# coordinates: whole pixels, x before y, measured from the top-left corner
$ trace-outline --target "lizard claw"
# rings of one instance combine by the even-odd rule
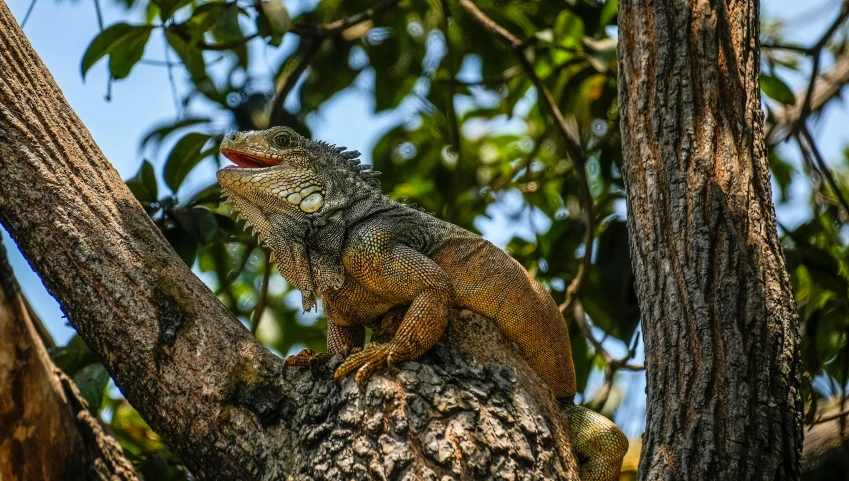
[[[411,358],[400,353],[404,351],[394,342],[390,342],[383,344],[369,344],[364,350],[351,354],[337,370],[333,376],[337,379],[341,379],[356,370],[356,381],[362,385],[366,383],[373,373],[385,365],[389,365],[406,360]]]
[[[289,366],[304,367],[308,367],[313,375],[315,375],[319,367],[333,357],[333,354],[329,353],[316,353],[312,350],[307,348],[300,351],[298,354],[287,357],[284,362],[284,377],[286,377]]]

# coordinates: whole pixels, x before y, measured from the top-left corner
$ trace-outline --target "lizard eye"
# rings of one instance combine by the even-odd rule
[[[292,138],[288,134],[284,132],[280,132],[273,137],[273,141],[275,145],[279,148],[284,149],[290,147],[292,144]]]

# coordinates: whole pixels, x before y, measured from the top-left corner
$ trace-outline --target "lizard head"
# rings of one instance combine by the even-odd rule
[[[361,197],[379,189],[376,173],[358,162],[359,154],[323,142],[310,140],[285,127],[274,127],[267,130],[230,133],[222,142],[219,152],[237,165],[225,167],[218,172],[218,181],[229,200],[246,222],[258,232],[261,240],[267,237],[278,223],[274,219],[287,218],[289,222],[305,222],[326,217]]]

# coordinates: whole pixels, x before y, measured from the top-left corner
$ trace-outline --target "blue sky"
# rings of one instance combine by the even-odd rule
[[[80,75],[80,62],[82,55],[98,28],[93,2],[42,0],[36,4],[24,30],[40,57],[50,70],[71,105],[83,121],[102,150],[124,179],[130,177],[138,170],[141,159],[139,141],[144,131],[157,123],[173,119],[177,113],[166,68],[140,64],[127,79],[113,83],[110,101],[106,101],[106,64],[103,60],[90,70],[85,81]],[[356,89],[350,89],[333,98],[310,122],[316,137],[363,152],[367,162],[374,141],[388,128],[403,120],[403,112],[374,116],[367,96]],[[811,44],[839,10],[839,0],[817,0],[811,3],[782,0],[769,0],[762,3],[762,12],[770,18],[782,18],[795,26],[789,39],[803,45]],[[68,327],[56,302],[46,292],[40,280],[31,270],[5,231],[3,239],[22,287],[58,343],[63,344],[73,335],[73,330]],[[828,159],[840,159],[847,140],[845,129],[849,116],[844,105],[835,105],[826,110],[814,131]],[[503,245],[511,228],[505,215],[496,209],[491,219],[479,225],[488,238]],[[273,69],[277,59],[293,46],[289,40],[278,50],[263,47],[260,40],[252,42],[252,47],[265,61],[255,63],[257,68]],[[792,226],[804,218],[807,212],[797,204],[779,208],[779,219]],[[201,165],[193,183],[184,187],[188,190],[210,182],[214,175],[214,164]],[[111,0],[102,0],[106,26],[127,17],[127,12],[112,7]],[[144,58],[164,59],[163,41],[154,34]],[[9,7],[20,23],[31,0],[7,0]],[[641,410],[642,384],[638,380],[628,395],[632,409]],[[804,180],[796,183],[796,192],[802,199],[810,189]],[[804,78],[789,76],[788,80],[796,91],[804,85]],[[642,424],[623,427],[630,436],[639,434]],[[178,87],[186,79],[183,71],[175,69]],[[610,345],[613,354],[624,354],[624,346]],[[296,1],[286,1],[291,9],[304,4]],[[790,149],[787,154],[798,159],[798,153]],[[155,166],[162,160],[154,157]]]

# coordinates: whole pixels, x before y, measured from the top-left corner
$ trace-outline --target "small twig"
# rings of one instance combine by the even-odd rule
[[[38,0],[32,0],[22,20],[20,25],[22,30],[24,28],[34,8],[37,1]]]
[[[595,404],[590,408],[595,411],[599,411],[603,408],[607,401],[613,385],[615,375],[618,370],[639,371],[644,370],[644,366],[630,364],[629,362],[636,354],[636,349],[639,342],[639,332],[635,337],[627,354],[622,359],[616,359],[603,347],[602,342],[595,338],[580,299],[576,298],[572,303],[573,313],[578,324],[584,336],[592,345],[594,349],[594,355],[601,357],[604,364],[604,371],[605,381],[602,387],[597,394]]]
[[[838,413],[831,415],[821,417],[817,419],[811,423],[812,425],[819,424],[834,420],[840,418],[842,418],[849,415],[849,410],[845,410]]]
[[[288,95],[296,85],[301,76],[317,55],[324,40],[323,38],[316,39],[303,39],[306,44],[297,55],[298,62],[292,71],[286,78],[282,86],[272,102],[272,108],[270,117],[271,125],[281,125],[285,108],[285,101]]]
[[[357,24],[373,19],[377,14],[400,2],[400,0],[382,0],[374,6],[363,11],[342,19],[321,25],[309,24],[294,24],[289,32],[302,36],[326,38],[330,36],[338,34]]]
[[[813,156],[819,170],[826,179],[835,195],[838,199],[846,214],[849,215],[849,202],[844,198],[843,194],[823,158],[807,126],[804,123],[800,125],[800,134],[805,139],[808,149]]]
[[[271,262],[271,251],[267,248],[264,253],[266,254],[264,268],[263,281],[259,299],[255,308],[251,326],[251,333],[256,335],[261,319],[266,307],[267,303],[269,284],[270,274],[272,269]]]
[[[585,217],[586,227],[584,255],[575,277],[567,289],[567,299],[561,306],[561,312],[568,312],[573,301],[580,295],[589,273],[592,261],[593,243],[595,236],[595,218],[592,195],[589,188],[589,182],[586,170],[586,157],[580,144],[570,132],[570,128],[551,93],[536,73],[533,65],[528,58],[525,51],[528,44],[524,42],[491,19],[470,0],[460,0],[460,5],[477,21],[487,30],[501,38],[513,51],[521,68],[531,80],[548,111],[554,118],[563,139],[566,152],[572,160],[580,182],[581,188],[578,197]]]
[[[461,137],[460,123],[454,107],[454,103],[456,92],[456,84],[453,82],[449,82],[448,87],[449,92],[447,99],[446,111],[449,122],[449,136],[457,155],[457,160],[458,164],[462,164]],[[445,54],[442,59],[447,65],[447,69],[449,72],[449,78],[454,79],[456,76],[453,51],[449,37],[449,27],[448,18],[449,8],[446,0],[441,0],[442,19],[445,47]]]
[[[169,50],[167,37],[163,31],[164,44],[163,44],[165,59],[165,63],[167,67],[167,73],[172,93],[175,109],[175,114],[179,120],[181,116],[181,112],[179,96],[173,73],[173,66],[169,56]]]
[[[786,44],[770,43],[761,43],[761,48],[765,49],[778,50],[786,50],[795,51],[806,55],[810,53],[810,49],[811,48],[797,45]]]
[[[228,275],[215,292],[215,295],[218,296],[236,280],[245,268],[253,251],[257,245],[253,243],[247,244],[245,253],[238,266],[232,271]]]
[[[104,31],[104,25],[103,16],[99,0],[94,0],[95,11],[99,29],[101,33]],[[112,79],[111,70],[107,69],[107,89],[106,100],[111,102],[112,84]]]
[[[547,126],[546,128],[537,140],[536,140],[532,149],[523,160],[523,161],[518,164],[508,173],[504,174],[496,179],[491,185],[492,191],[498,191],[507,186],[507,184],[523,170],[528,169],[541,150],[544,139],[548,136],[549,132]]]
[[[842,4],[841,10],[837,17],[816,43],[808,50],[808,54],[812,56],[812,67],[805,99],[802,105],[799,122],[804,123],[811,110],[811,101],[817,77],[818,78],[820,61],[823,48],[831,38],[839,27],[849,16],[849,0],[844,0]]]

